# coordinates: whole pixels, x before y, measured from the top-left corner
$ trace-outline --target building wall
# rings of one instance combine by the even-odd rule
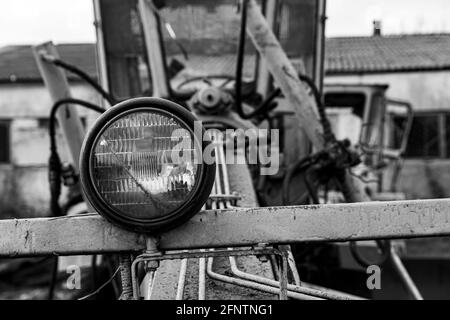
[[[325,83],[353,84],[357,83],[362,84],[389,84],[388,96],[392,98],[406,100],[412,103],[415,111],[450,111],[450,71],[442,72],[398,73],[366,75],[332,76],[325,77]],[[450,196],[450,159],[405,159],[404,166],[399,179],[398,190],[406,193],[408,199],[446,198]]]
[[[43,84],[1,84],[0,89],[0,120],[10,120],[10,156],[11,162],[7,164],[0,164],[0,218],[7,217],[31,217],[48,215],[49,192],[47,163],[49,155],[48,119],[52,104],[48,91]],[[98,96],[91,88],[83,84],[72,84],[72,96],[96,103],[100,103]],[[86,123],[88,127],[98,114],[76,107],[79,111],[80,115],[86,118]],[[63,161],[67,159],[67,151],[61,135],[57,135],[60,154]]]
[[[389,84],[388,95],[393,98],[401,99],[409,101],[413,104],[414,109],[419,111],[434,110],[450,110],[450,70],[444,72],[392,73],[388,74],[327,76],[325,78],[325,83],[334,84],[334,83],[345,84]]]

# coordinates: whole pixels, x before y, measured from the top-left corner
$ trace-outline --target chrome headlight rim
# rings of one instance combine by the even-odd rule
[[[117,226],[134,232],[145,233],[157,233],[172,229],[187,221],[200,211],[209,196],[213,186],[215,177],[215,163],[211,164],[205,163],[203,157],[200,163],[196,164],[197,169],[195,185],[189,196],[183,204],[168,215],[146,219],[127,216],[107,202],[97,189],[94,183],[93,170],[93,154],[96,144],[103,133],[113,123],[122,117],[137,112],[148,112],[161,114],[165,116],[172,117],[183,126],[190,131],[201,153],[210,142],[203,139],[199,142],[194,132],[194,123],[199,120],[190,112],[177,104],[167,100],[158,98],[134,98],[120,103],[112,107],[100,116],[86,135],[82,148],[80,158],[80,179],[83,191],[87,199],[93,208],[108,221]],[[202,138],[206,130],[202,126]]]

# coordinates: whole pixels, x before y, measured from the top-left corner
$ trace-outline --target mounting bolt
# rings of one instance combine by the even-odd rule
[[[160,261],[158,260],[150,260],[146,262],[145,267],[146,272],[152,271],[156,271],[159,267],[160,265]]]

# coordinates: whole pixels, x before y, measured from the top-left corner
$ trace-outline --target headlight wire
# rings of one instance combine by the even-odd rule
[[[48,175],[50,187],[50,209],[52,216],[61,216],[62,214],[58,201],[61,193],[61,161],[57,150],[56,135],[56,113],[61,106],[69,104],[75,104],[100,113],[106,111],[104,108],[83,100],[72,98],[65,98],[55,102],[51,110],[49,121],[50,150],[49,165],[49,175]]]

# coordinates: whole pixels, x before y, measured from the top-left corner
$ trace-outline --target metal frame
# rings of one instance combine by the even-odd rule
[[[212,210],[200,212],[184,225],[160,235],[158,249],[163,250],[179,250],[250,246],[263,242],[273,244],[286,244],[306,242],[342,242],[360,240],[398,238],[396,239],[442,236],[450,236],[450,199],[403,201],[393,202],[376,202],[348,204],[265,208],[238,208],[227,210]],[[110,252],[143,252],[146,248],[146,236],[125,231],[112,225],[96,214],[69,217],[4,220],[0,221],[0,258],[10,257],[56,255],[96,254]]]
[[[153,276],[157,269],[160,261],[164,260],[201,259],[208,259],[208,265],[203,272],[207,272],[211,276],[217,280],[227,282],[265,292],[278,293],[281,300],[286,300],[288,296],[287,265],[287,257],[286,253],[274,248],[237,249],[219,250],[199,250],[187,252],[171,252],[164,254],[160,252],[149,253],[145,253],[137,257],[133,262],[131,268],[131,273],[133,292],[133,299],[137,300],[141,297],[139,285],[137,281],[137,268],[139,264],[146,264],[146,272],[150,275],[150,279],[153,279]],[[240,281],[236,279],[217,274],[212,271],[212,257],[246,256],[250,255],[274,255],[279,257],[281,261],[279,271],[279,278],[282,280],[278,282],[279,290],[272,286],[258,285],[249,281]],[[153,282],[152,280],[147,284],[148,290],[145,295],[148,299],[151,295]],[[199,292],[199,296],[203,299],[205,298],[205,292]],[[298,294],[298,297],[308,299],[307,295]],[[204,291],[204,287],[200,285],[199,291]]]

